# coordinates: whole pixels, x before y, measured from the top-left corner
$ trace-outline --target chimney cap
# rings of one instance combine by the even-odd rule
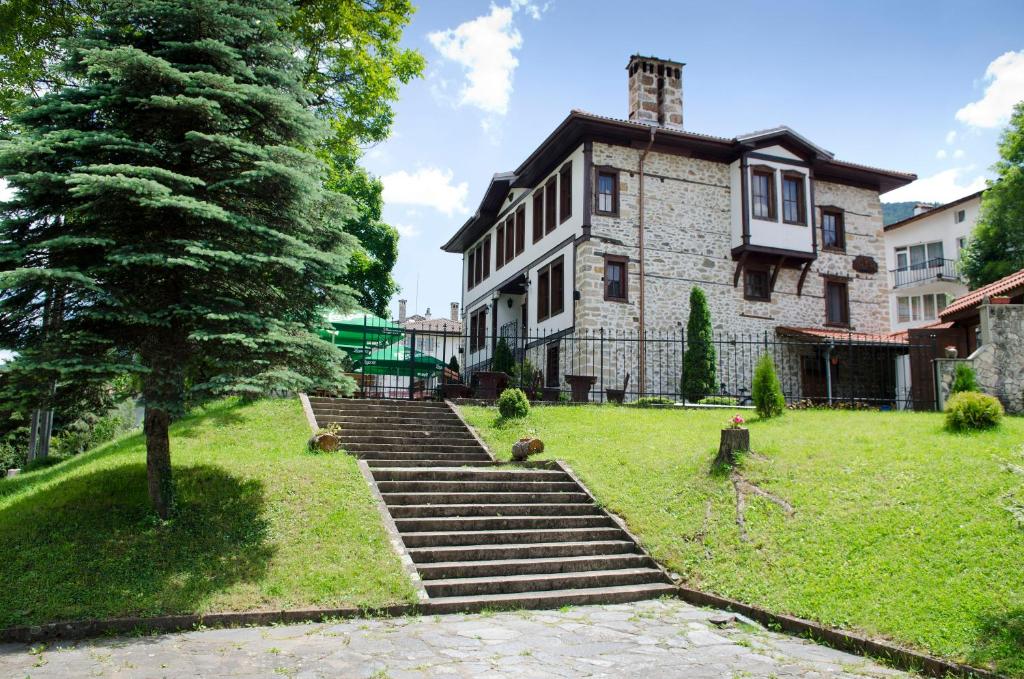
[[[686,64],[682,62],[660,58],[655,56],[646,56],[638,53],[635,53],[630,56],[629,62],[626,67],[627,69],[636,61],[646,61],[675,66],[684,67]]]

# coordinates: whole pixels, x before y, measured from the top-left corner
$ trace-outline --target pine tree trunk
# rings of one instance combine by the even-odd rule
[[[166,410],[147,407],[145,413],[144,428],[147,452],[147,475],[149,496],[153,506],[159,517],[163,519],[169,518],[174,504],[174,496],[169,442],[169,428],[170,416]]]

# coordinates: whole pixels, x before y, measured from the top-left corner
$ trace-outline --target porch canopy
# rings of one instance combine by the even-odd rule
[[[381,348],[391,346],[403,338],[404,330],[401,326],[367,312],[356,312],[345,314],[329,311],[325,319],[330,327],[321,331],[321,337],[346,351],[356,362],[360,362],[373,352]]]
[[[445,368],[445,362],[428,354],[417,352],[411,357],[409,347],[402,344],[380,348],[372,352],[363,359],[361,372],[365,374],[398,376],[405,377],[414,376],[419,378],[438,373]]]
[[[906,332],[899,332],[880,334],[858,332],[842,329],[803,328],[797,327],[777,326],[776,333],[779,337],[801,340],[810,343],[831,343],[837,346],[851,345],[858,346],[876,346],[902,348],[907,348],[908,340]]]

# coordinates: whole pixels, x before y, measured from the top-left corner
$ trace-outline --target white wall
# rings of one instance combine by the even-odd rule
[[[807,167],[759,158],[748,160],[748,164],[766,166],[775,169],[776,221],[754,218],[751,213],[749,224],[751,245],[785,249],[803,252],[813,252],[813,230],[816,218],[812,206],[813,180]],[[806,226],[783,223],[782,196],[782,170],[798,172],[806,177],[804,195]],[[741,161],[737,159],[730,167],[730,180],[732,211],[732,247],[742,245],[742,194]],[[765,149],[759,149],[758,153],[795,159],[793,154],[780,147],[769,147]],[[752,186],[748,175],[747,190],[747,210],[752,210]]]

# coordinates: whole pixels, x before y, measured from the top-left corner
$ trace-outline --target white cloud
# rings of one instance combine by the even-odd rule
[[[985,188],[985,179],[982,175],[973,174],[974,166],[947,169],[928,177],[922,178],[906,186],[885,194],[884,202],[918,201],[947,203]]]
[[[468,193],[468,184],[464,182],[453,184],[453,171],[432,167],[424,167],[412,173],[401,170],[381,177],[384,187],[383,198],[386,203],[424,206],[433,208],[449,216],[457,212],[464,214],[469,211],[465,204]]]
[[[957,130],[951,130],[946,133],[945,141],[947,145],[951,145],[955,142],[957,135]]]
[[[968,104],[956,112],[955,116],[957,120],[971,126],[985,128],[998,127],[1007,121],[1014,105],[1024,99],[1024,50],[1017,52],[1007,52],[992,61],[986,69],[984,79],[989,82],[981,99]]]
[[[962,149],[958,149],[953,152],[953,153],[952,157],[955,159],[959,159],[964,157],[965,153]]]
[[[514,0],[513,5],[505,7],[491,6],[489,14],[465,22],[454,28],[428,34],[428,40],[443,58],[460,65],[465,73],[465,82],[460,90],[458,104],[474,106],[488,113],[502,115],[507,113],[509,100],[512,92],[512,76],[519,63],[513,52],[521,48],[523,40],[513,21],[515,11],[524,7],[529,15],[531,4]]]
[[[415,225],[395,223],[394,226],[402,238],[413,238],[417,236],[422,232]]]
[[[942,160],[940,159],[945,159],[947,156],[947,151],[944,149],[939,149],[936,154],[936,158]]]
[[[513,11],[523,11],[534,20],[540,20],[541,16],[549,9],[551,3],[546,3],[539,5],[528,0],[511,0],[511,7]]]

